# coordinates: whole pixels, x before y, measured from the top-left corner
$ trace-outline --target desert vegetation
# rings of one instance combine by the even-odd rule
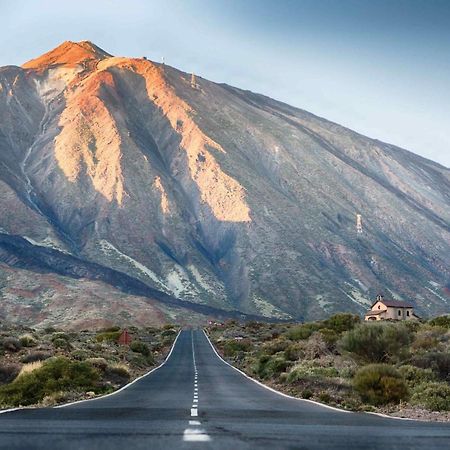
[[[129,345],[120,345],[118,341],[123,330],[118,326],[96,331],[67,332],[50,328],[40,330],[2,325],[0,329],[0,408],[35,405],[46,406],[93,397],[114,391],[138,376],[142,375],[164,359],[179,330],[174,325],[167,325],[161,328],[128,328],[132,340]]]
[[[300,398],[314,400],[349,410],[380,412],[401,416],[433,420],[450,420],[450,316],[443,316],[427,321],[363,323],[357,315],[341,313],[322,321],[300,324],[245,322],[230,321],[210,326],[207,330],[212,340],[225,359],[251,376],[281,391]]]

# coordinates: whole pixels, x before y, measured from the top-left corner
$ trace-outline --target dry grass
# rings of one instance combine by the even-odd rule
[[[43,363],[43,361],[35,361],[23,365],[17,377],[18,378],[23,375],[29,373],[33,372],[33,371],[42,367]]]

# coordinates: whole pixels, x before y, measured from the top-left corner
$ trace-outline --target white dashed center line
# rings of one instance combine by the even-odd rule
[[[189,420],[189,427],[185,429],[183,436],[183,441],[196,442],[207,442],[211,441],[211,439],[204,429],[200,428],[201,422],[197,420]],[[192,332],[191,336],[192,340],[192,349],[194,372],[194,389],[193,400],[191,410],[191,417],[198,417],[199,394],[198,383],[198,372],[196,363],[194,341]]]

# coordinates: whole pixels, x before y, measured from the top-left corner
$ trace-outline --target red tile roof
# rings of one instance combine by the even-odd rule
[[[414,306],[413,304],[401,301],[393,300],[385,300],[384,298],[380,300],[378,298],[372,305],[372,307],[379,301],[388,307],[408,308],[413,308]]]

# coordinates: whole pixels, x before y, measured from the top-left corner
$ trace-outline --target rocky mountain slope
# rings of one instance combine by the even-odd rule
[[[364,311],[377,291],[414,302],[420,315],[448,312],[450,301],[450,170],[400,148],[371,139],[299,109],[253,93],[199,78],[192,86],[190,74],[141,58],[114,57],[87,41],[78,43],[68,42],[20,67],[10,66],[0,68],[0,260],[14,270],[53,272],[72,277],[92,278],[91,270],[128,277],[126,282],[115,286],[125,292],[135,281],[153,290],[145,295],[161,302],[178,299],[187,308],[198,305],[278,318],[312,319],[341,310]],[[67,269],[67,255],[87,264],[81,275]],[[42,265],[30,262],[34,253],[42,255],[42,247],[53,250]],[[363,234],[356,233],[355,214],[362,214]],[[95,276],[114,287],[115,276]]]

